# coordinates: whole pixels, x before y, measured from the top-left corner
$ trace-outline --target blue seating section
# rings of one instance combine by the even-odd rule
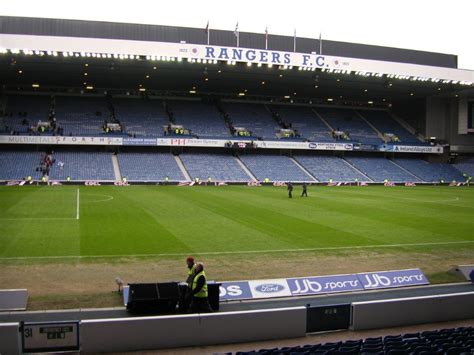
[[[315,109],[334,129],[338,129],[350,134],[351,141],[356,141],[371,144],[380,144],[384,142],[371,127],[352,110],[347,109],[319,108]]]
[[[21,180],[28,176],[32,176],[32,178],[36,180],[41,177],[41,173],[36,171],[36,168],[40,166],[42,156],[41,153],[24,151],[2,151],[0,154],[0,180]]]
[[[272,110],[279,113],[281,119],[286,123],[291,123],[293,129],[296,129],[301,136],[312,141],[321,142],[335,142],[331,135],[331,131],[324,123],[309,107],[293,106],[287,106],[273,105]]]
[[[453,167],[452,165],[444,163],[430,163],[424,160],[418,159],[402,158],[393,160],[398,164],[404,168],[408,170],[426,182],[440,182],[442,179],[446,182],[450,182],[454,180],[458,182],[463,182],[466,180],[463,176],[461,172]]]
[[[173,155],[169,153],[119,153],[117,156],[122,177],[126,177],[130,181],[164,181],[167,176],[170,181],[186,181]]]
[[[300,182],[304,181],[309,182],[315,182],[315,180],[309,176],[302,170],[287,156],[271,155],[244,155],[239,157],[259,181],[264,181],[267,177],[271,181],[281,181],[285,182],[289,181],[296,182]]]
[[[215,105],[198,101],[192,101],[176,100],[174,101],[168,101],[169,106],[174,115],[175,123],[182,125],[187,129],[190,129],[192,134],[202,138],[230,138],[231,134],[225,123],[223,118]]]
[[[181,154],[180,157],[192,179],[198,178],[202,181],[206,181],[210,176],[213,181],[221,181],[244,182],[250,181],[251,179],[242,169],[234,156],[227,154],[195,154],[187,153],[185,154]]]
[[[388,159],[377,157],[347,157],[346,159],[358,169],[371,178],[374,182],[382,182],[386,179],[392,182],[420,182],[420,179],[419,179],[405,171]]]
[[[368,178],[361,174],[343,159],[332,156],[311,156],[301,155],[294,158],[302,165],[315,177],[322,182],[329,182],[331,178],[335,182],[342,182],[355,181],[356,177],[361,182],[365,181],[370,182]]]
[[[6,108],[5,112],[7,113],[5,120],[5,124],[8,128],[7,131],[16,131],[20,133],[24,133],[27,132],[30,126],[35,126],[40,121],[47,121],[51,100],[50,96],[43,95],[39,96],[27,95],[10,95],[7,99]],[[19,112],[27,112],[26,117],[20,116]],[[28,120],[29,125],[23,125],[22,123],[24,119]],[[13,115],[10,117],[10,112]]]
[[[469,176],[474,177],[474,158],[463,159],[461,158],[459,163],[454,164],[453,166],[459,171],[463,174],[467,174]]]
[[[234,127],[244,127],[251,131],[254,137],[261,137],[269,139],[276,139],[276,133],[280,128],[269,112],[263,104],[253,104],[231,103],[224,103],[224,109],[229,115]]]
[[[75,181],[97,180],[106,181],[115,181],[115,177],[112,160],[112,154],[104,152],[56,152],[52,155],[55,162],[51,168],[49,176],[50,180],[66,180],[68,176]],[[60,163],[65,163],[61,168]]]
[[[96,135],[103,134],[102,127],[104,120],[110,120],[110,112],[107,106],[105,97],[80,97],[56,96],[56,116],[58,124],[64,129],[64,135],[69,135],[69,134],[81,136]],[[100,111],[100,115],[96,114]]]
[[[320,344],[268,349],[263,349],[255,351],[243,352],[236,352],[235,355],[250,355],[263,354],[267,355],[294,354],[315,354],[319,355],[323,354],[327,355],[358,354],[398,355],[405,354],[410,355],[426,354],[424,355],[439,354],[471,354],[474,350],[474,329],[471,327],[458,327],[460,328],[445,329],[395,335],[390,335],[383,337],[369,338],[362,340],[350,340]]]
[[[375,110],[374,111],[368,110],[359,110],[358,112],[383,134],[388,133],[392,133],[396,135],[400,139],[400,143],[406,143],[421,144],[420,140],[414,135],[409,132],[394,119],[390,115],[388,112]]]
[[[163,126],[169,124],[169,119],[163,107],[163,102],[160,100],[146,100],[135,98],[113,98],[113,104],[116,117],[122,124],[126,133],[131,135],[142,136],[163,136],[164,131]]]

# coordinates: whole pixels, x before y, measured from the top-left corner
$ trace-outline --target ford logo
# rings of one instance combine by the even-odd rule
[[[351,150],[352,149],[352,145],[350,144],[345,144],[344,147],[344,149],[349,150]]]
[[[309,143],[309,147],[310,149],[314,149],[317,148],[317,144],[315,143]]]
[[[281,291],[285,289],[285,286],[278,284],[263,284],[261,285],[257,286],[256,285],[255,290],[262,293],[275,293]]]

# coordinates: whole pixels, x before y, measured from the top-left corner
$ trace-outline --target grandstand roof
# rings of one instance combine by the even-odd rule
[[[436,95],[455,96],[472,88],[474,72],[456,69],[457,56],[451,55],[329,41],[324,41],[324,57],[336,69],[302,67],[301,59],[305,56],[317,61],[321,56],[311,51],[319,47],[319,39],[297,38],[297,52],[292,54],[293,37],[271,36],[269,42],[269,53],[275,52],[294,57],[300,64],[267,66],[247,61],[233,61],[230,66],[227,60],[190,59],[196,50],[202,56],[207,49],[205,29],[71,20],[10,17],[0,17],[0,48],[7,48],[0,57],[0,73],[5,89],[31,91],[33,84],[39,84],[39,90],[81,90],[88,91],[116,89],[137,93],[145,90],[159,95],[186,94],[215,94],[231,98],[275,98],[282,101],[313,99],[321,102],[354,101],[383,106],[393,101],[413,100]],[[240,37],[240,47],[248,51],[263,50],[265,35],[241,32]],[[225,46],[235,46],[235,37],[232,31],[213,30],[211,43],[217,51]],[[171,53],[187,52],[183,61],[150,55],[163,52]],[[127,51],[133,59],[121,60],[118,54]],[[371,73],[357,71],[361,68],[374,68]],[[344,61],[349,62],[350,70],[345,70]],[[91,56],[88,50],[103,53]],[[23,48],[30,48],[28,56]],[[36,44],[43,47],[34,48]]]
[[[106,22],[62,19],[36,18],[0,16],[0,34],[24,34],[33,35],[117,39],[143,41],[170,42],[178,43],[182,41],[195,44],[207,44],[207,37],[204,28],[197,28]],[[457,68],[457,59],[456,55],[370,45],[327,40],[324,38],[323,53],[326,55],[376,60],[451,68]],[[240,32],[240,46],[246,48],[265,49],[264,33]],[[293,36],[269,35],[268,49],[280,51],[293,51]],[[235,45],[234,31],[212,30],[211,44],[231,47]],[[297,52],[310,53],[319,49],[319,39],[297,37]]]

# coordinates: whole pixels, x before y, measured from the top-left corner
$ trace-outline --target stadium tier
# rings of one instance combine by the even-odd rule
[[[169,181],[182,181],[186,180],[177,163],[173,155],[169,153],[119,153],[117,157],[122,178],[123,177],[130,181],[164,181],[168,177]]]
[[[210,103],[204,103],[200,101],[171,100],[167,102],[169,108],[172,113],[176,124],[181,125],[185,128],[191,130],[191,133],[201,138],[230,138],[230,132],[216,106]]]
[[[23,151],[2,151],[0,154],[0,180],[22,180],[29,176],[36,180],[40,178],[41,174],[37,168],[41,165],[42,154],[37,152]]]
[[[472,354],[474,350],[474,327],[460,327],[458,328],[453,328],[402,334],[356,340],[351,340],[327,343],[289,347],[262,349],[254,351],[242,352],[236,352],[235,355],[249,355],[266,354],[270,355],[279,354],[378,354],[395,354]]]
[[[114,172],[111,153],[99,152],[62,152],[61,151],[53,153],[54,162],[52,166],[51,166],[49,178],[52,180],[66,180],[68,176],[73,180],[80,181],[90,180],[105,181],[114,181],[116,180]]]
[[[421,182],[421,180],[412,174],[398,166],[392,161],[388,159],[376,157],[353,157],[345,157],[348,162],[369,177],[375,182],[382,182],[386,180],[393,182]]]
[[[474,176],[474,158],[467,158],[463,159],[461,158],[459,162],[453,165],[456,169],[462,173],[463,175],[466,174],[471,177]]]
[[[286,156],[276,155],[264,155],[250,154],[248,155],[243,155],[239,158],[249,169],[259,181],[263,181],[268,178],[271,181],[280,181],[285,182],[289,181],[296,182],[316,182],[316,180],[305,172],[290,158]]]
[[[170,124],[169,119],[165,111],[161,100],[147,100],[135,98],[114,98],[112,101],[116,117],[122,124],[126,133],[130,135],[139,136],[163,136],[164,131],[163,126]]]
[[[426,182],[438,182],[443,181],[448,182],[455,181],[460,182],[460,181],[464,182],[466,179],[459,170],[455,169],[452,165],[444,163],[430,163],[424,160],[419,159],[403,158],[398,158],[393,160],[399,165],[405,169],[409,170],[413,174],[419,178]]]
[[[333,142],[335,141],[331,134],[331,130],[324,123],[314,112],[310,107],[275,105],[271,107],[272,111],[276,112],[284,122],[291,124],[291,128],[295,129],[303,137],[311,141],[326,142]]]
[[[64,135],[100,135],[104,133],[103,126],[105,121],[110,120],[111,114],[104,97],[80,97],[58,96],[56,98],[55,111],[58,124],[64,129]]]
[[[4,120],[5,118],[5,131],[8,133],[16,132],[17,133],[28,133],[30,126],[36,126],[38,121],[47,121],[49,111],[51,104],[51,100],[50,96],[44,95],[9,95],[6,104]]]
[[[28,129],[31,125],[36,126],[39,120],[47,121],[50,106],[54,109],[58,124],[63,130],[61,135],[85,136],[110,134],[138,137],[160,137],[164,135],[165,127],[172,123],[190,131],[191,136],[203,138],[230,139],[232,135],[224,117],[228,118],[231,128],[245,128],[252,136],[233,136],[237,138],[275,140],[283,137],[299,140],[307,140],[317,142],[333,142],[337,141],[358,142],[368,144],[380,144],[385,143],[368,122],[385,136],[388,141],[404,144],[424,144],[385,111],[373,110],[351,110],[342,108],[310,107],[291,105],[272,105],[225,102],[221,104],[223,112],[219,112],[218,104],[196,100],[170,100],[116,97],[109,99],[103,96],[87,97],[56,95],[54,100],[45,95],[8,95],[3,133],[9,134],[28,133]],[[108,123],[120,123],[120,130],[106,132],[104,124]],[[278,133],[284,128],[296,131],[296,136],[285,137]],[[342,131],[347,136],[336,138],[333,131]]]
[[[202,181],[206,181],[209,177],[214,181],[245,182],[249,182],[252,178],[246,174],[246,173],[239,164],[236,157],[229,154],[198,154],[187,153],[179,155],[186,168],[191,178],[194,179],[198,178]]]
[[[350,164],[345,160],[341,158],[333,156],[315,156],[301,155],[294,158],[310,173],[321,182],[327,182],[331,181],[337,182],[354,181],[357,179],[362,182],[370,182],[371,180],[358,171]]]
[[[231,122],[234,127],[241,127],[249,130],[254,138],[277,139],[276,133],[281,128],[273,118],[269,110],[262,104],[244,104],[227,102],[223,104],[224,110],[229,116]]]
[[[344,109],[322,108],[323,107],[315,109],[331,126],[336,131],[344,131],[348,136],[347,140],[372,144],[380,144],[384,141],[378,136],[376,131],[371,128],[362,118],[358,116],[356,112],[352,110]]]
[[[401,143],[420,144],[422,143],[416,136],[412,134],[407,130],[391,116],[388,112],[384,111],[376,110],[373,111],[369,110],[358,110],[357,112],[362,116],[384,135],[388,135],[392,134],[396,136]]]

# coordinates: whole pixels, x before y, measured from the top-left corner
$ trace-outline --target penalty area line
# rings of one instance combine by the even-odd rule
[[[468,244],[474,243],[474,241],[455,241],[453,242],[439,242],[417,243],[369,245],[361,246],[333,247],[308,248],[292,249],[275,249],[261,250],[239,251],[204,252],[194,252],[195,255],[213,255],[246,254],[276,253],[291,252],[325,251],[330,250],[342,250],[365,249],[390,248],[403,247],[430,246],[445,245]],[[189,251],[188,253],[172,253],[150,254],[127,254],[105,255],[92,255],[76,256],[72,255],[64,256],[42,256],[20,257],[0,257],[0,260],[17,260],[40,259],[85,259],[116,258],[149,257],[156,257],[173,256],[180,257],[189,255]]]

